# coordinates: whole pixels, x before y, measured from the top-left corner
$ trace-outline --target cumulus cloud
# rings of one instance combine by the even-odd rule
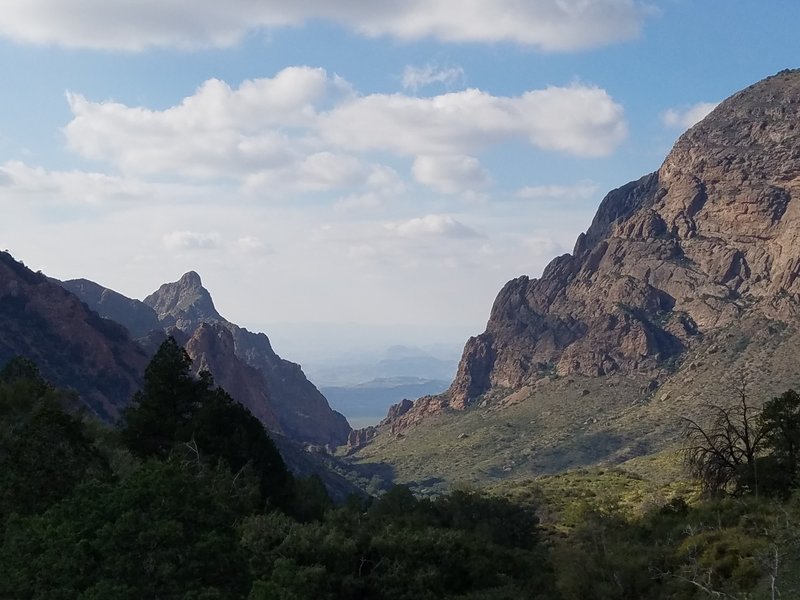
[[[86,158],[107,161],[128,175],[161,174],[236,181],[252,192],[274,196],[358,187],[362,195],[382,187],[375,178],[386,177],[389,167],[364,161],[360,155],[377,151],[414,159],[413,173],[418,181],[447,194],[484,187],[490,176],[472,156],[496,144],[521,140],[536,147],[584,157],[606,156],[627,136],[623,109],[601,88],[580,84],[529,91],[514,97],[497,96],[475,89],[423,98],[400,94],[358,95],[345,80],[322,69],[301,66],[286,68],[271,78],[244,81],[237,89],[219,80],[208,80],[177,105],[159,111],[110,101],[95,102],[72,92],[67,97],[73,117],[63,130],[70,148]],[[375,194],[365,200],[375,204]]]
[[[499,0],[490,3],[479,0],[464,0],[455,7],[450,0],[406,0],[402,2],[377,2],[373,0],[310,0],[288,3],[277,0],[229,0],[223,3],[216,0],[195,0],[189,5],[183,0],[163,0],[143,3],[137,0],[4,0],[0,35],[19,42],[129,51],[139,51],[154,47],[198,48],[212,46],[221,47],[234,45],[250,32],[302,23],[318,19],[336,23],[367,36],[390,36],[404,40],[431,38],[447,42],[509,42],[537,48],[544,51],[578,51],[632,39],[638,36],[648,10],[635,0]]]
[[[598,188],[597,185],[591,182],[581,182],[571,185],[548,185],[526,186],[518,190],[514,195],[521,199],[540,200],[583,200],[592,198],[597,192]]]
[[[296,159],[295,145],[283,129],[311,125],[316,115],[316,105],[345,87],[339,78],[329,76],[324,70],[305,67],[287,67],[274,77],[245,81],[235,90],[224,82],[214,79],[207,81],[178,105],[159,111],[112,102],[91,102],[80,94],[68,93],[67,98],[73,117],[64,130],[70,148],[88,158],[110,161],[125,171],[144,173],[171,172],[200,177],[212,177],[284,166]]]
[[[688,107],[667,109],[662,115],[662,121],[666,126],[677,129],[688,129],[700,121],[712,111],[720,103],[716,102],[700,102]]]
[[[490,179],[488,172],[482,168],[478,160],[469,156],[446,156],[420,156],[415,159],[412,169],[413,175],[418,182],[428,186],[442,193],[449,194],[477,190],[489,185]]]
[[[208,233],[189,231],[173,231],[164,235],[162,239],[164,246],[169,250],[175,251],[180,250],[207,250],[219,248],[221,240],[219,234],[214,232]]]
[[[387,224],[385,228],[389,231],[406,238],[433,237],[463,239],[481,237],[478,232],[460,222],[451,216],[442,214],[430,214],[425,216],[411,219],[403,222]]]
[[[131,178],[115,176],[96,172],[72,171],[51,171],[38,166],[32,166],[20,161],[8,161],[0,165],[0,196],[19,198],[23,197],[32,200],[57,204],[95,206],[171,200],[178,200],[189,197],[198,198],[204,194],[203,190],[188,185],[174,184],[155,184]]]
[[[339,211],[346,211],[358,209],[373,209],[383,206],[388,202],[401,196],[406,190],[406,185],[396,171],[389,167],[380,165],[373,166],[365,184],[366,191],[347,195],[338,199],[335,204],[335,208]]]
[[[623,109],[602,89],[592,86],[575,84],[567,87],[554,87],[526,92],[517,97],[504,97],[473,89],[426,98],[412,97],[400,94],[374,94],[345,101],[320,117],[319,131],[323,138],[336,145],[353,150],[387,150],[401,155],[440,154],[469,154],[489,145],[522,138],[537,147],[585,157],[595,157],[609,155],[627,134]]]
[[[404,68],[401,80],[403,88],[415,91],[433,84],[439,84],[449,88],[461,83],[464,79],[464,70],[460,67],[441,67],[431,64],[417,67],[408,65]]]

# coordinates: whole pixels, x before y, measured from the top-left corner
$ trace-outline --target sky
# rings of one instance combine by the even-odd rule
[[[138,299],[191,269],[200,273],[220,312],[230,320],[270,335],[279,354],[303,362],[401,344],[459,344],[483,330],[494,298],[506,280],[522,275],[536,277],[553,257],[570,251],[607,192],[657,169],[677,137],[730,94],[782,69],[798,67],[800,3],[781,0],[403,0],[297,0],[2,0],[0,26],[0,208],[0,245],[30,267],[61,279],[84,277]]]

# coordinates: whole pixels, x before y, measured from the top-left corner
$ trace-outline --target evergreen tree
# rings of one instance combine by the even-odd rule
[[[177,440],[189,440],[188,428],[199,406],[203,396],[209,390],[209,378],[205,377],[198,380],[191,376],[191,359],[183,348],[170,336],[160,347],[145,370],[143,390],[135,394],[132,406],[124,413],[125,421],[123,439],[134,454],[141,457],[166,457]]]

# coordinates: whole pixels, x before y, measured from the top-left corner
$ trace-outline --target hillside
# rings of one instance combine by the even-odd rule
[[[351,429],[345,418],[331,409],[325,398],[305,376],[299,365],[283,359],[276,354],[265,334],[251,332],[225,319],[216,309],[209,291],[203,287],[201,277],[193,271],[183,275],[178,281],[164,284],[142,301],[131,299],[92,282],[81,280],[62,282],[65,287],[73,291],[91,307],[104,316],[115,319],[140,336],[139,342],[152,352],[168,333],[176,337],[186,348],[193,360],[195,372],[208,369],[214,376],[218,384],[225,388],[271,430],[298,442],[335,446],[344,443]],[[158,330],[150,329],[154,322]]]
[[[34,273],[6,252],[0,252],[0,366],[17,355],[31,359],[38,365],[45,378],[57,385],[78,391],[80,403],[105,420],[115,420],[138,388],[147,362],[147,355],[129,336],[125,328],[91,311],[75,296],[40,273]]]
[[[800,71],[784,71],[733,95],[679,139],[659,170],[609,193],[603,200],[589,229],[578,237],[573,253],[554,258],[537,280],[522,276],[506,284],[495,299],[485,332],[467,341],[455,380],[445,394],[423,398],[385,422],[376,440],[358,455],[365,460],[387,460],[406,467],[406,478],[423,479],[459,461],[470,464],[469,470],[448,469],[472,480],[535,473],[606,461],[616,463],[669,448],[677,439],[680,415],[701,412],[703,401],[724,402],[735,396],[742,381],[758,403],[800,381],[800,366],[796,361],[800,301]],[[492,439],[500,452],[487,451]]]

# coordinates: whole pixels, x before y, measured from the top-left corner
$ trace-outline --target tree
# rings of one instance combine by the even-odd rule
[[[281,506],[288,496],[291,478],[280,454],[259,420],[250,413],[248,409],[234,400],[224,389],[215,387],[212,375],[204,370],[197,379],[191,375],[191,359],[171,336],[162,344],[145,371],[144,389],[134,396],[134,405],[125,412],[126,423],[122,432],[123,439],[132,452],[139,457],[166,458],[177,445],[193,453],[197,461],[222,460],[236,474],[248,466],[254,470],[259,480],[262,499],[269,499]]]
[[[278,505],[284,505],[289,497],[292,479],[276,446],[265,430],[263,424],[245,407],[237,402],[222,388],[205,388],[199,407],[187,428],[185,441],[194,440],[200,452],[207,456],[224,460],[235,474],[249,465],[257,476],[262,499],[268,499]],[[208,378],[209,384],[214,381]]]
[[[133,405],[124,413],[125,425],[122,431],[123,439],[134,454],[141,457],[166,457],[178,439],[189,439],[187,428],[199,407],[202,397],[209,387],[209,378],[205,377],[198,380],[192,377],[190,370],[192,362],[185,350],[170,336],[160,347],[145,370],[143,390],[134,394]]]
[[[684,457],[686,464],[705,490],[713,494],[729,491],[739,493],[750,490],[758,494],[758,459],[765,446],[765,430],[759,419],[759,409],[749,405],[745,385],[739,387],[739,401],[728,406],[709,404],[704,406],[710,414],[709,425],[702,425],[697,420],[686,418]]]
[[[790,389],[780,396],[771,399],[764,404],[760,417],[760,426],[764,431],[766,445],[775,467],[773,471],[775,476],[772,482],[780,493],[787,493],[789,488],[797,482],[798,472],[800,468],[800,394]]]

